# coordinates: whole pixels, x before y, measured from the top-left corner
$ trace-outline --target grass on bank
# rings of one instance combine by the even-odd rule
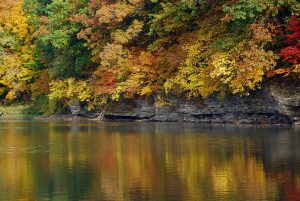
[[[42,114],[39,110],[35,108],[31,105],[13,104],[15,105],[0,105],[0,114],[3,113],[0,116],[0,120],[3,119],[19,119],[36,117],[42,115]]]

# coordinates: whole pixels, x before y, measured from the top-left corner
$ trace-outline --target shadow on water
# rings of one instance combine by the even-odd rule
[[[208,201],[213,200],[300,200],[300,146],[299,129],[290,127],[220,126],[202,126],[198,124],[184,123],[180,124],[176,123],[100,123],[84,121],[62,122],[12,122],[0,122],[0,201],[30,200],[45,201],[52,200],[91,201],[98,200],[135,201],[153,200],[157,201],[168,200],[189,200],[193,201],[202,200]]]

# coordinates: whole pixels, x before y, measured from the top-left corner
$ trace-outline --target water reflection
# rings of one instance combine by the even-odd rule
[[[300,200],[300,144],[299,131],[295,128],[240,128],[231,126],[223,127],[201,127],[194,124],[148,123],[106,123],[84,122],[0,122],[0,201],[35,201],[63,201],[67,200],[76,201],[113,200],[117,201],[172,200],[196,201],[205,200],[244,200]]]

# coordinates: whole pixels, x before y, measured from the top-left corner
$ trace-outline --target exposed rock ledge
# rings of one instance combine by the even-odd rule
[[[261,90],[258,90],[246,97],[232,96],[221,99],[215,94],[202,102],[175,97],[162,97],[167,104],[158,104],[158,96],[146,97],[141,97],[134,100],[123,100],[112,104],[109,110],[102,114],[102,118],[107,121],[125,121],[136,120],[159,121],[184,122],[219,123],[250,124],[289,124],[293,123],[300,124],[300,82],[293,80],[282,82],[278,79],[265,83]],[[74,112],[78,113],[78,109]]]
[[[300,123],[300,82],[292,80],[283,82],[280,80],[275,80],[265,83],[261,90],[256,91],[246,97],[231,96],[224,99],[220,99],[216,95],[212,96],[200,103],[196,101],[186,100],[175,97],[164,97],[164,99],[168,104],[162,105],[157,103],[157,97],[138,98],[138,99],[131,101],[122,101],[113,103],[111,109],[105,113],[103,116],[105,120],[138,120],[161,121],[183,121],[209,123],[232,123],[263,124],[273,124]]]

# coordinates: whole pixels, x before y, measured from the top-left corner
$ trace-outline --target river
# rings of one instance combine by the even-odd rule
[[[139,122],[133,123],[102,123],[91,121],[52,122],[42,121],[9,121],[0,123],[0,201],[149,201],[216,201],[220,200],[243,201],[267,200],[271,201],[284,200],[289,201],[300,200],[300,129],[288,127],[222,126],[204,126],[188,123],[146,123]]]

